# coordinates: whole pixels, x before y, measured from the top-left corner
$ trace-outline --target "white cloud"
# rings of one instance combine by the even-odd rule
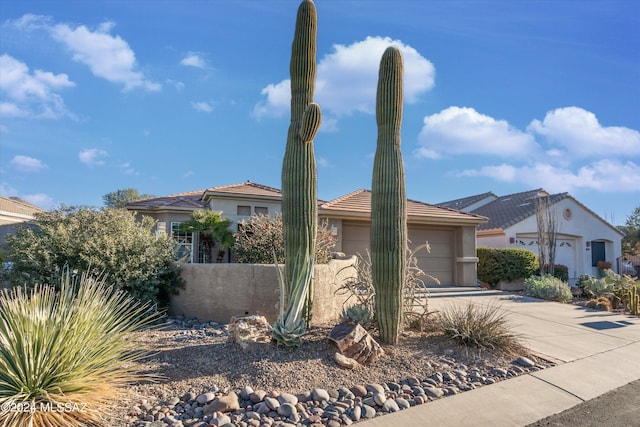
[[[80,161],[84,164],[88,166],[99,166],[104,165],[105,161],[101,159],[108,156],[108,154],[106,151],[95,148],[85,149],[80,152],[78,156]]]
[[[46,210],[54,208],[54,203],[53,199],[49,196],[43,193],[30,194],[22,194],[17,190],[9,185],[5,182],[0,182],[0,195],[3,195],[5,197],[17,197],[28,202],[32,204],[40,207]]]
[[[62,98],[57,92],[63,89],[75,86],[66,74],[56,74],[36,69],[32,73],[25,63],[7,54],[2,54],[0,58],[0,92],[6,96],[8,100],[1,103],[0,112],[6,117],[23,117],[28,116],[46,118],[59,118],[65,116],[73,116],[67,111]]]
[[[166,82],[169,85],[174,87],[177,91],[181,91],[185,88],[185,84],[184,83],[180,81],[176,81],[171,79],[167,79]]]
[[[475,177],[482,176],[505,182],[518,182],[533,188],[543,188],[551,192],[571,192],[577,189],[583,189],[607,192],[637,192],[640,179],[640,165],[630,161],[624,162],[605,159],[571,169],[538,162],[528,165],[515,166],[506,164],[495,166],[485,166],[478,169],[469,169],[456,174],[460,177]]]
[[[434,115],[425,117],[423,129],[419,137],[420,147],[415,154],[419,157],[433,158],[473,155],[474,164],[482,162],[482,156],[508,158],[508,163],[478,166],[453,173],[459,177],[485,177],[504,182],[518,182],[533,188],[544,188],[552,192],[561,192],[582,189],[604,192],[636,192],[640,190],[640,169],[638,158],[640,151],[640,131],[624,127],[605,127],[600,124],[595,114],[577,107],[560,108],[547,113],[543,121],[533,120],[524,132],[513,127],[505,121],[483,115],[470,108],[450,107]]]
[[[514,181],[518,172],[517,168],[508,164],[502,164],[495,166],[485,166],[478,169],[472,169],[463,171],[457,174],[458,176],[465,177],[486,176],[504,182],[510,182]]]
[[[640,131],[622,127],[603,127],[599,122],[595,114],[578,107],[565,107],[548,112],[543,121],[533,120],[527,129],[530,133],[539,135],[545,138],[553,145],[567,151],[572,156],[583,158],[607,156],[617,152],[622,156],[635,156],[640,155]]]
[[[317,161],[318,166],[325,168],[327,168],[332,167],[331,163],[325,158],[323,157],[319,157],[318,156]]]
[[[375,100],[380,60],[385,49],[393,44],[402,51],[404,62],[404,95],[406,103],[415,103],[423,93],[432,88],[434,84],[435,70],[433,64],[423,57],[412,47],[399,40],[393,40],[387,37],[367,37],[366,39],[347,46],[338,44],[333,46],[333,51],[322,58],[318,63],[315,93],[315,101],[320,104],[324,112],[339,116],[349,115],[355,112],[360,112],[370,114],[375,112]],[[290,80],[285,80],[270,84],[260,92],[266,98],[255,106],[253,114],[257,117],[269,116],[278,117],[288,114],[290,106]]]
[[[201,101],[202,102],[192,102],[191,104],[194,109],[199,112],[210,113],[213,111],[213,108],[209,103]]]
[[[40,207],[46,210],[54,208],[54,202],[52,198],[46,194],[42,193],[38,193],[34,194],[23,195],[19,197],[32,204]]]
[[[21,155],[16,155],[10,162],[19,170],[27,172],[36,172],[46,168],[48,166],[40,160],[32,157]]]
[[[53,39],[63,43],[72,52],[74,60],[88,66],[94,75],[112,82],[124,85],[125,92],[135,88],[141,88],[151,91],[161,90],[160,84],[148,80],[143,73],[137,70],[135,54],[127,42],[119,36],[110,34],[115,24],[111,22],[103,22],[94,32],[82,24],[74,28],[66,24],[56,24],[49,28]]]
[[[471,155],[494,156],[509,158],[523,158],[529,156],[538,151],[539,147],[532,136],[513,127],[503,120],[497,120],[491,117],[479,113],[472,108],[454,106],[432,115],[424,118],[424,125],[418,137],[420,148],[415,152],[419,157],[423,157],[436,159],[448,155]]]
[[[13,20],[7,20],[6,23],[7,25],[11,25],[20,30],[25,31],[33,31],[37,29],[46,28],[50,26],[51,18],[43,15],[26,14],[21,17],[17,19]]]
[[[187,56],[183,58],[179,63],[184,66],[189,66],[203,69],[206,68],[206,61],[197,53],[189,52]]]

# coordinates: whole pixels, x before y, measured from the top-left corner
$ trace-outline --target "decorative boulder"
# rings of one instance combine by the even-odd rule
[[[336,352],[334,356],[334,359],[337,364],[342,367],[349,369],[355,369],[359,367],[360,365],[357,361],[351,358],[345,356],[337,352]]]
[[[330,333],[329,337],[338,347],[339,353],[362,364],[370,363],[376,360],[384,354],[384,350],[363,327],[358,324],[350,322],[344,322],[335,326]]]
[[[272,336],[272,328],[264,316],[256,315],[248,315],[244,316],[232,317],[229,323],[229,339],[239,344],[243,349],[247,349],[252,345],[256,343],[267,343],[271,342]]]

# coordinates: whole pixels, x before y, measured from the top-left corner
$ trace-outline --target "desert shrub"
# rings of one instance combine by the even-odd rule
[[[431,251],[428,242],[413,249],[407,249],[405,281],[403,288],[403,327],[415,327],[423,330],[428,316],[432,313],[428,313],[428,295],[425,285],[425,280],[436,284],[440,283],[438,279],[426,273],[418,266],[416,254],[421,250]],[[358,254],[358,261],[355,266],[355,274],[342,282],[341,286],[336,291],[336,295],[348,295],[346,302],[355,299],[351,306],[357,306],[352,310],[357,310],[359,315],[366,312],[374,314],[368,324],[372,324],[375,317],[375,292],[371,272],[371,259],[369,251],[364,255]],[[348,317],[346,311],[349,307],[344,312],[343,318]],[[341,275],[342,270],[337,274]]]
[[[439,314],[435,320],[437,326],[444,334],[465,345],[509,352],[515,351],[521,348],[518,335],[512,331],[504,314],[497,305],[478,305],[470,303],[464,306],[451,305],[444,308]]]
[[[527,278],[534,274],[538,269],[537,255],[533,252],[525,249],[514,248],[500,249],[484,247],[477,248],[477,255],[479,259],[477,270],[479,280],[494,285],[503,280],[510,281]]]
[[[602,277],[597,278],[589,276],[584,282],[583,291],[589,298],[596,298],[606,293],[613,293],[619,285],[622,278],[619,275],[611,270],[604,270]]]
[[[587,302],[586,307],[588,308],[595,309],[601,311],[611,311],[611,302],[607,297],[601,296],[600,297],[594,298]]]
[[[274,251],[277,263],[284,263],[284,250],[282,217],[279,213],[272,217],[268,215],[258,214],[240,222],[238,226],[238,232],[234,234],[235,242],[233,249],[236,260],[240,263],[263,264],[274,264]],[[335,245],[336,241],[326,221],[319,221],[318,226],[318,232],[316,242],[316,263],[325,264],[331,259],[331,252]]]
[[[58,293],[54,286],[39,284],[30,289],[18,287],[0,292],[0,407],[16,409],[0,412],[0,426],[56,426],[101,425],[101,414],[111,407],[110,403],[120,395],[121,387],[150,376],[134,373],[132,362],[145,355],[140,351],[133,350],[130,332],[149,324],[158,317],[157,312],[152,312],[149,305],[138,302],[122,291],[107,285],[102,275],[96,279],[84,274],[78,283],[73,283],[67,274]]]
[[[155,221],[147,217],[138,222],[134,214],[122,209],[96,209],[73,207],[64,207],[54,211],[35,214],[36,227],[19,229],[15,235],[6,237],[7,261],[12,262],[12,267],[8,273],[8,278],[12,285],[60,284],[60,275],[66,265],[72,271],[102,271],[117,288],[144,302],[148,301],[163,306],[168,305],[170,296],[185,284],[174,261],[174,242],[168,236],[155,233]]]
[[[569,276],[568,267],[564,265],[560,264],[554,264],[554,271],[553,276],[559,279],[564,282],[568,282],[569,278]],[[549,264],[545,264],[544,266],[544,270],[545,274],[549,274]]]
[[[547,300],[563,302],[568,302],[572,300],[572,294],[569,285],[556,277],[547,274],[540,276],[532,276],[524,280],[524,291],[526,295]]]

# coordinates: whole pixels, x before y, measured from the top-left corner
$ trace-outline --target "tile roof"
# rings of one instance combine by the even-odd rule
[[[452,200],[438,203],[435,203],[436,206],[439,206],[459,210],[463,210],[468,207],[484,199],[491,198],[495,198],[499,197],[492,192],[488,192],[480,194]]]
[[[542,189],[537,189],[529,191],[502,196],[493,201],[474,210],[472,212],[489,218],[488,222],[479,226],[478,230],[499,229],[505,229],[535,214],[536,208],[536,198],[543,196],[549,196],[551,204],[554,204],[565,198],[570,197],[568,193],[560,193],[551,195]]]
[[[236,195],[241,195],[271,197],[281,197],[282,195],[281,190],[271,187],[255,183],[254,183],[249,180],[243,183],[234,184],[208,188],[210,189],[205,190],[205,194],[210,193],[226,193]]]
[[[189,192],[181,193],[165,196],[133,201],[127,204],[126,207],[131,210],[140,209],[178,208],[190,208],[201,209],[207,206],[201,201],[204,190],[198,190]]]
[[[0,211],[7,213],[14,214],[21,216],[32,218],[35,213],[44,212],[44,210],[25,201],[19,199],[0,196]]]
[[[407,215],[409,220],[426,222],[471,223],[475,225],[486,222],[487,219],[479,215],[460,212],[449,208],[444,208],[409,199],[407,201]],[[370,217],[371,211],[371,191],[360,189],[333,200],[320,205],[321,214],[336,214],[340,213],[347,215],[355,213],[360,217]]]

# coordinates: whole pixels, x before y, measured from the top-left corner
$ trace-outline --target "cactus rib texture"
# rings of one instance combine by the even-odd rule
[[[284,279],[287,298],[291,299],[294,295],[305,297],[304,316],[306,324],[310,323],[312,295],[312,275],[297,275],[294,259],[303,260],[310,263],[308,267],[312,273],[315,256],[315,247],[317,228],[317,176],[313,140],[319,128],[321,120],[321,111],[319,106],[313,102],[316,71],[317,12],[312,0],[303,0],[298,9],[290,63],[291,85],[291,117],[282,169],[282,213],[284,233],[285,271]],[[304,292],[296,291],[299,286],[303,286]],[[303,278],[307,283],[295,283]]]
[[[400,132],[402,119],[403,99],[403,67],[402,56],[398,48],[393,46],[386,49],[380,64],[376,103],[376,117],[378,128],[377,147],[374,161],[371,210],[372,219],[371,232],[372,276],[376,294],[376,317],[378,321],[381,340],[387,344],[397,344],[401,325],[403,304],[402,297],[405,278],[407,238],[405,177],[402,157]]]

